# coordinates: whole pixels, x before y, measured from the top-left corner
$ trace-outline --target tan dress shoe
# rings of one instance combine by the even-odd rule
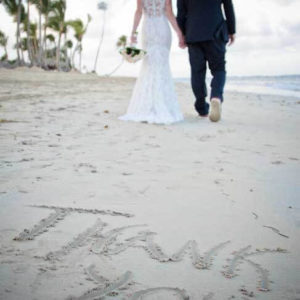
[[[209,119],[213,122],[218,122],[221,118],[221,114],[222,104],[220,99],[218,98],[212,98],[211,101],[210,109],[209,114]]]

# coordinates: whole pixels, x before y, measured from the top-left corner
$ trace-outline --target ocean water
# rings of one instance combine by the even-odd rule
[[[260,76],[238,77],[228,77],[226,84],[226,90],[229,91],[245,92],[249,93],[260,94],[276,95],[289,96],[293,97],[300,98],[300,75],[287,75],[285,76]],[[191,80],[188,78],[176,79],[182,82],[188,82]],[[209,88],[210,81],[209,77],[207,81],[207,85]]]

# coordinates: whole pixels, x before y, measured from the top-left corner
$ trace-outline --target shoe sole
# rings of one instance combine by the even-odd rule
[[[212,99],[211,102],[211,109],[209,115],[209,119],[213,122],[218,122],[221,118],[221,104],[219,100]]]

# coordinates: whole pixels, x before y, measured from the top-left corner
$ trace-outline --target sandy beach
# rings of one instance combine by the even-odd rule
[[[119,121],[118,117],[125,113],[135,80],[131,78],[103,78],[89,74],[48,72],[35,69],[21,69],[0,71],[0,299],[7,300],[73,299],[158,300],[186,299],[195,300],[259,299],[274,300],[300,300],[300,241],[299,201],[300,145],[300,98],[233,92],[226,92],[222,122],[213,123],[196,115],[193,108],[194,99],[189,84],[176,83],[180,104],[186,120],[173,125],[156,125]]]

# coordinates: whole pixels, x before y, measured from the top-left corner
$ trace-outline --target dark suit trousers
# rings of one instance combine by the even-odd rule
[[[226,43],[219,39],[214,40],[192,43],[188,45],[191,70],[191,79],[192,87],[195,97],[196,97],[195,108],[200,115],[204,115],[208,113],[209,105],[204,101],[207,96],[207,89],[205,79],[206,79],[207,63],[213,77],[211,83],[211,98],[220,98],[223,103],[223,93],[226,77],[225,63]]]

